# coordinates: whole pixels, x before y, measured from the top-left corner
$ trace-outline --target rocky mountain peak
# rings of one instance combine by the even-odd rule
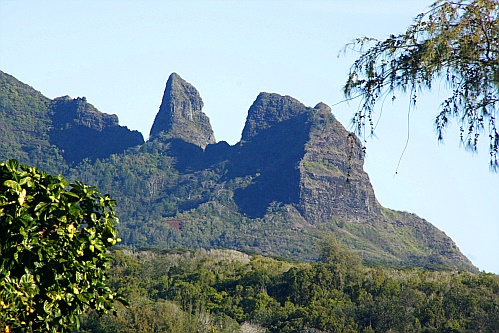
[[[92,104],[88,103],[85,97],[72,98],[68,96],[63,96],[54,99],[52,103],[52,114],[53,126],[57,129],[65,129],[77,125],[85,126],[94,130],[101,131],[107,127],[120,125],[117,115],[104,113],[97,110]]]
[[[283,96],[278,94],[261,92],[252,105],[249,110],[244,129],[243,129],[241,142],[247,141],[256,135],[278,123],[289,119],[300,114],[306,113],[309,109],[307,107],[297,100],[289,96]]]
[[[320,102],[313,108],[315,109],[323,111],[327,113],[331,113],[331,107],[326,104],[322,102]]]
[[[364,159],[364,154],[361,141],[355,136],[348,132],[333,115],[329,106],[323,103],[319,103],[314,107],[315,113],[308,118],[312,124],[310,128],[309,136],[300,165],[301,176],[300,183],[300,210],[309,222],[320,223],[337,218],[342,218],[350,220],[367,220],[371,218],[380,218],[380,206],[375,197],[374,191],[367,174],[363,169]]]
[[[208,117],[202,112],[203,102],[199,93],[194,86],[184,80],[177,73],[172,73],[167,81],[161,105],[157,114],[150,132],[150,139],[164,138],[167,139],[181,139],[189,143],[205,148],[208,144],[215,143],[215,137]]]
[[[124,126],[120,126],[117,115],[104,113],[95,108],[92,104],[88,103],[85,97],[72,98],[67,96],[57,98],[52,101],[50,111],[52,125],[49,133],[50,143],[56,146],[62,150],[62,154],[67,163],[71,165],[75,165],[85,159],[94,160],[98,158],[102,159],[116,153],[120,153],[131,147],[143,144],[144,140],[142,134],[137,131],[133,131]]]

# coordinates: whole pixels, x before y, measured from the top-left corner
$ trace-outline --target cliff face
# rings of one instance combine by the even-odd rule
[[[367,174],[363,169],[364,157],[360,140],[346,130],[335,118],[327,105],[320,102],[309,115],[310,128],[309,139],[305,146],[305,152],[299,166],[300,172],[300,198],[299,207],[305,218],[315,224],[332,221],[333,219],[364,220],[380,216],[380,207],[375,197],[373,189]]]
[[[363,153],[360,141],[354,136],[348,133],[340,123],[335,119],[327,105],[320,103],[314,108],[307,107],[293,98],[276,94],[261,93],[250,108],[240,142],[237,146],[237,156],[230,160],[228,176],[252,175],[255,179],[250,186],[235,192],[235,200],[243,212],[251,216],[262,217],[270,203],[275,202],[294,205],[308,222],[314,224],[324,223],[340,218],[361,220],[374,215],[379,216],[380,210],[367,174],[363,171]]]
[[[208,118],[202,111],[203,103],[198,91],[189,83],[184,80],[177,74],[173,72],[168,79],[159,111],[156,116],[150,132],[150,139],[156,139],[160,138],[165,139],[176,138],[198,146],[204,148],[209,144],[215,143],[215,137]]]
[[[73,99],[68,96],[57,98],[52,102],[51,110],[52,128],[49,133],[51,143],[60,148],[65,159],[69,164],[74,165],[87,158],[92,160],[105,158],[113,154],[120,153],[130,147],[140,145],[144,143],[143,135],[137,131],[132,131],[124,126],[120,126],[117,116],[100,112],[92,105],[87,102],[85,97]]]
[[[246,187],[235,190],[234,199],[241,212],[251,217],[263,217],[269,206],[274,203],[289,204],[298,204],[300,193],[299,185],[300,172],[297,166],[304,153],[304,146],[308,138],[310,127],[307,123],[307,115],[308,109],[298,101],[288,96],[282,96],[275,94],[261,93],[250,108],[242,136],[241,142],[234,147],[234,155],[228,161],[226,178],[231,179],[248,176],[252,177],[252,183]]]
[[[100,131],[104,130],[106,127],[119,126],[118,118],[116,115],[112,115],[100,112],[92,105],[88,103],[85,97],[72,99],[70,96],[63,96],[55,99],[52,103],[52,120],[54,129],[59,130],[65,130],[77,125],[85,126],[92,129]]]
[[[142,134],[119,125],[117,116],[100,112],[83,98],[72,99],[67,96],[50,100],[31,87],[18,81],[13,77],[0,71],[0,129],[3,137],[0,143],[0,159],[5,160],[11,158],[15,158],[26,164],[35,165],[49,172],[60,173],[87,158],[91,160],[108,157],[112,154],[121,153],[126,149],[144,143]]]

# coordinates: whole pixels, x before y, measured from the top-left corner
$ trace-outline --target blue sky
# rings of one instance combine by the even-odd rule
[[[338,55],[345,44],[360,36],[383,38],[403,31],[432,1],[420,0],[238,1],[118,1],[0,0],[0,69],[37,89],[50,98],[66,95],[73,97],[84,96],[102,112],[117,114],[121,124],[140,131],[147,137],[160,103],[167,78],[174,71],[198,89],[204,101],[204,112],[209,116],[217,139],[234,144],[240,139],[247,111],[260,91],[289,95],[309,106],[322,102],[333,105],[343,100],[341,90],[355,54]],[[415,213],[429,221],[450,236],[464,253],[482,270],[499,273],[499,174],[489,173],[486,136],[477,154],[472,154],[459,147],[457,126],[449,128],[444,145],[437,143],[433,122],[440,103],[446,96],[445,86],[437,84],[432,92],[421,95],[417,109],[411,111],[408,124],[408,97],[400,94],[394,104],[385,105],[375,138],[367,141],[366,167],[380,203],[386,207]],[[358,103],[354,101],[333,106],[333,113],[347,128]],[[408,135],[408,146],[395,173]]]

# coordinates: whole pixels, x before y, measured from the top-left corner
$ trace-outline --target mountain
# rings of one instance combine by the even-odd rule
[[[332,232],[349,248],[358,253],[366,262],[401,266],[477,270],[459,250],[451,239],[428,222],[411,213],[389,210],[378,203],[367,174],[363,169],[364,157],[362,143],[338,122],[327,105],[320,103],[313,107],[307,107],[292,97],[261,92],[249,109],[240,142],[232,146],[223,141],[216,143],[208,117],[202,111],[203,103],[199,93],[193,86],[174,73],[168,79],[162,101],[147,142],[142,142],[142,135],[119,125],[116,116],[101,113],[82,98],[73,99],[66,97],[50,100],[4,73],[2,79],[8,81],[0,96],[0,116],[6,121],[2,128],[15,145],[1,151],[1,160],[13,157],[44,167],[46,156],[59,156],[60,169],[66,177],[94,185],[117,200],[117,211],[120,217],[120,235],[124,244],[137,247],[176,248],[225,248],[256,251],[260,253],[314,261],[318,258],[317,240]],[[37,128],[38,132],[31,131],[22,139],[14,130],[20,131]],[[27,122],[39,121],[45,128]],[[28,121],[20,115],[30,113]],[[27,159],[25,151],[31,152]]]
[[[208,118],[202,111],[203,102],[198,91],[190,84],[184,80],[177,74],[174,73],[168,79],[159,111],[156,116],[150,132],[150,137],[154,139],[158,137],[169,138],[176,138],[181,139],[186,142],[194,144],[203,148],[210,144],[215,143],[215,137]]]
[[[145,143],[142,134],[137,131],[132,131],[125,127],[119,125],[118,117],[115,115],[111,115],[99,112],[95,107],[87,102],[85,97],[72,99],[68,96],[55,98],[51,105],[51,113],[52,127],[49,133],[51,143],[60,148],[65,159],[70,165],[74,165],[86,158],[93,160],[100,158],[106,158],[113,154],[122,152],[131,147]]]
[[[0,71],[0,131],[1,135],[0,146],[0,157],[3,159],[12,158],[16,158],[26,164],[35,165],[50,172],[57,172],[61,167],[63,170],[66,164],[62,157],[60,150],[50,144],[48,132],[51,122],[49,113],[51,101],[33,88],[17,80],[13,77]]]
[[[29,86],[19,81],[10,75],[0,71],[0,128],[2,135],[2,139],[0,143],[0,155],[3,159],[10,158],[15,158],[26,164],[35,165],[50,172],[64,172],[84,159],[94,160],[108,157],[116,153],[122,153],[125,149],[145,143],[142,134],[119,125],[117,116],[101,113],[93,106],[87,102],[85,97],[73,99],[68,96],[61,97],[51,100]]]

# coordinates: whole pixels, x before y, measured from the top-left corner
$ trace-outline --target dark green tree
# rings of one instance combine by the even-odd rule
[[[409,93],[415,105],[419,91],[426,89],[431,90],[433,84],[441,78],[453,92],[441,105],[441,109],[434,120],[439,140],[443,140],[443,133],[450,121],[455,118],[460,124],[460,137],[466,148],[476,150],[479,137],[484,132],[489,136],[490,169],[497,171],[499,165],[498,161],[499,135],[496,123],[499,101],[499,2],[495,0],[457,0],[453,1],[437,0],[426,12],[419,15],[405,33],[398,35],[392,35],[382,42],[371,38],[359,38],[347,46],[362,53],[351,67],[349,76],[344,88],[344,93],[347,98],[362,97],[361,106],[352,119],[358,134],[374,133],[374,109],[377,102],[389,96],[395,98],[394,91],[399,90]]]
[[[0,324],[6,331],[21,332],[66,332],[73,328],[79,329],[78,316],[87,309],[94,309],[101,314],[114,309],[113,303],[117,296],[105,283],[110,258],[106,249],[119,241],[115,227],[117,219],[113,211],[114,202],[107,196],[102,196],[97,189],[85,185],[79,182],[70,185],[62,176],[52,176],[31,167],[21,165],[14,159],[0,165]]]
[[[318,244],[320,253],[319,257],[321,261],[327,264],[333,270],[337,287],[342,289],[345,285],[345,281],[354,281],[359,276],[362,266],[360,257],[354,252],[347,249],[334,235],[330,234],[321,239]]]

